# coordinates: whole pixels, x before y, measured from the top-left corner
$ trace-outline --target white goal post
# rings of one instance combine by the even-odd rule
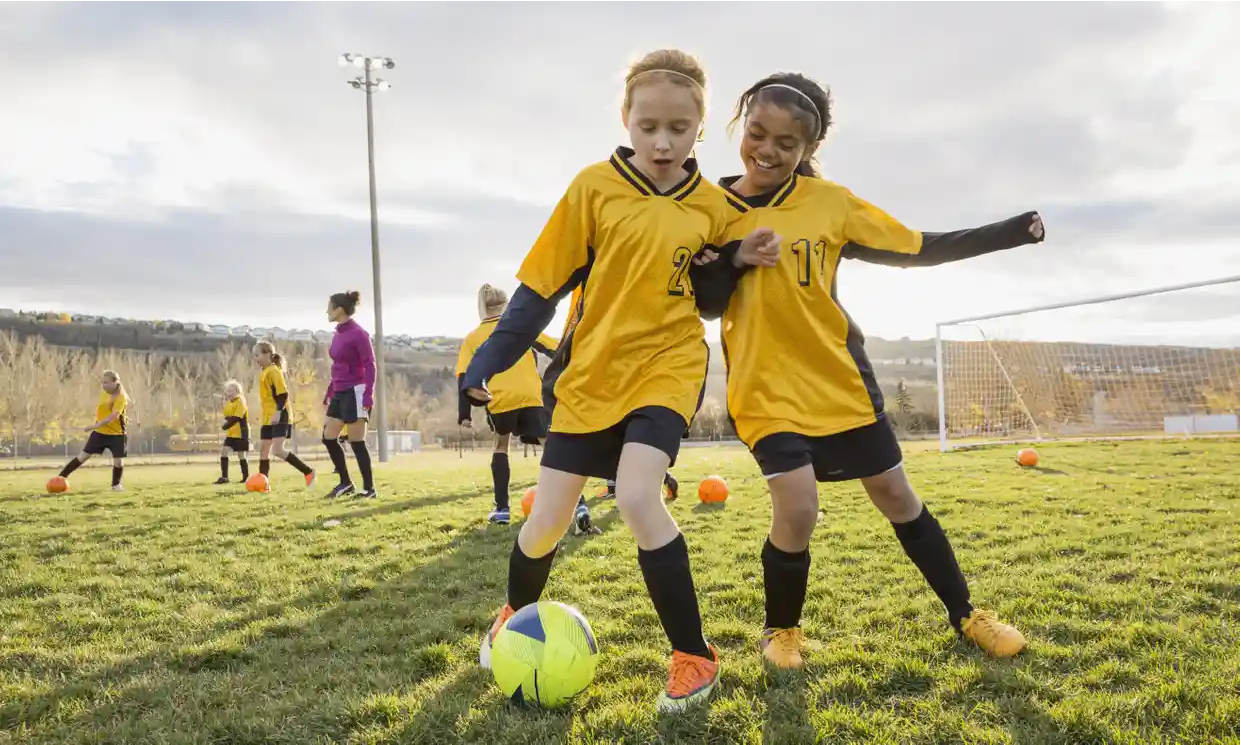
[[[936,342],[940,451],[986,445],[1076,439],[1123,439],[1198,436],[1237,437],[1241,400],[1241,313],[1240,276],[1222,278],[937,323]]]

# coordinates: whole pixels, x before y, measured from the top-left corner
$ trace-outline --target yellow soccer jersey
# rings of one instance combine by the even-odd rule
[[[229,438],[248,438],[249,434],[248,421],[248,408],[244,398],[241,396],[226,403],[223,410],[223,415],[226,420],[235,417],[240,419],[241,421],[229,427],[225,432],[225,436]]]
[[[537,365],[536,352],[532,349],[512,367],[492,377],[488,383],[488,390],[493,396],[486,409],[493,414],[499,414],[522,408],[542,406],[541,380]],[[463,340],[457,362],[456,375],[463,375],[478,348],[489,338],[499,320],[499,316],[486,319]],[[540,333],[535,347],[550,357],[560,342]]]
[[[115,413],[120,415],[115,420],[94,430],[102,435],[126,435],[126,422],[125,413],[128,402],[126,394],[122,391],[114,395],[101,390],[97,403],[95,422],[100,421]]]
[[[518,280],[542,297],[551,298],[571,285],[582,285],[569,321],[577,323],[561,342],[565,367],[553,386],[557,401],[550,430],[565,433],[587,433],[607,429],[641,406],[663,406],[691,421],[705,380],[708,352],[689,277],[691,259],[704,245],[722,238],[736,213],[729,207],[720,188],[703,180],[693,159],[684,164],[689,176],[663,194],[627,161],[633,150],[619,148],[610,160],[585,167],[572,182],[519,270]]]
[[[283,394],[287,396],[288,392],[285,375],[282,369],[277,364],[271,364],[264,368],[260,376],[259,386],[262,420],[263,425],[269,424],[277,411],[276,397]],[[285,409],[290,420],[293,413],[291,403],[286,399]]]
[[[728,371],[727,400],[739,437],[750,447],[767,435],[783,431],[823,437],[873,423],[882,409],[882,396],[862,346],[864,337],[835,298],[835,275],[843,246],[850,242],[893,253],[918,254],[924,237],[842,187],[826,180],[794,176],[769,194],[747,199],[729,191],[729,203],[746,218],[733,223],[730,237],[738,239],[757,227],[769,227],[784,238],[778,266],[750,270],[739,281],[721,323]]]

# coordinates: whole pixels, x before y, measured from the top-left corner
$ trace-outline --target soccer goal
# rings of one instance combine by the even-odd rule
[[[1241,297],[1237,276],[938,323],[936,341],[940,451],[964,447],[1049,440],[1120,439],[1198,436],[1237,437],[1241,394]]]

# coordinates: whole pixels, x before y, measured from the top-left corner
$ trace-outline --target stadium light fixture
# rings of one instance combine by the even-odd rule
[[[349,53],[344,53],[337,60],[342,67],[354,66],[363,69],[363,74],[345,82],[355,89],[365,91],[367,134],[373,286],[374,322],[374,341],[376,361],[375,405],[376,415],[374,419],[378,448],[378,459],[381,463],[389,460],[386,420],[386,388],[382,313],[381,268],[379,247],[374,150],[374,132],[372,98],[373,92],[390,90],[392,84],[371,75],[373,70],[395,68],[395,62],[389,57],[374,57]]]

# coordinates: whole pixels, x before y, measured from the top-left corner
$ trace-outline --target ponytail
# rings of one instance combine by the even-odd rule
[[[284,372],[285,366],[285,361],[283,356],[277,352],[273,344],[269,341],[264,340],[256,343],[253,349],[257,352],[262,352],[270,355],[272,363],[276,365]]]

